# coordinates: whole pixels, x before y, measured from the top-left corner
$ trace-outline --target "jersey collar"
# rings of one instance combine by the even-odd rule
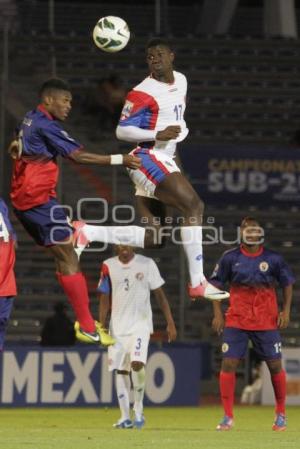
[[[263,252],[265,247],[261,246],[260,247],[255,253],[251,253],[246,250],[241,243],[240,248],[240,250],[242,254],[248,257],[256,257],[260,256]]]
[[[37,111],[38,110],[44,114],[49,120],[54,120],[54,118],[46,109],[43,104],[39,104],[37,107]]]
[[[119,259],[118,255],[117,257],[119,264],[123,267],[130,267],[134,260],[135,260],[136,256],[136,255],[135,253],[133,257],[128,263],[124,263]]]

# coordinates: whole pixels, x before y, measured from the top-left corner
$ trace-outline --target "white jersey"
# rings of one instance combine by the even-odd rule
[[[157,266],[153,259],[135,253],[133,258],[129,263],[125,264],[121,262],[118,256],[110,258],[103,262],[101,276],[98,287],[98,291],[107,294],[111,294],[112,304],[110,326],[110,331],[113,336],[129,335],[141,329],[148,330],[151,334],[153,331],[152,312],[150,300],[150,291],[161,287],[164,283]]]
[[[119,126],[134,126],[146,130],[152,130],[156,133],[164,129],[168,126],[177,125],[181,126],[181,132],[176,140],[162,141],[157,140],[149,142],[138,142],[139,146],[151,149],[173,157],[176,149],[176,143],[184,140],[189,131],[184,120],[184,115],[186,104],[187,82],[185,75],[173,70],[174,80],[172,84],[161,82],[149,76],[134,88],[128,95],[124,106],[122,112]]]

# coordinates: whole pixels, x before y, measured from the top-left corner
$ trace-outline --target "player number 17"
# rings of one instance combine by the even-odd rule
[[[182,104],[178,104],[180,105],[175,105],[174,110],[174,111],[176,115],[176,121],[178,121],[182,119]]]

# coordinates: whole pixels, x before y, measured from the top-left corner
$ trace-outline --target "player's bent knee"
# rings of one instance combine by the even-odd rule
[[[134,361],[131,363],[131,367],[133,371],[140,371],[144,366],[145,365],[141,362]]]
[[[200,198],[195,196],[186,201],[185,201],[178,203],[178,207],[181,212],[186,216],[191,217],[200,217],[203,215],[204,211],[204,203],[199,199]]]
[[[266,362],[269,369],[271,375],[274,375],[280,373],[282,369],[282,364],[281,359],[278,359],[274,360],[267,360]]]
[[[223,372],[235,372],[237,368],[239,363],[239,359],[230,359],[224,358],[222,362],[222,368],[221,368]]]

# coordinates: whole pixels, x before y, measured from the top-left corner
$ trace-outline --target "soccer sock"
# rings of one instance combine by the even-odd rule
[[[235,372],[228,372],[220,371],[219,381],[220,393],[225,415],[233,419],[233,410],[234,398],[235,384],[236,376]]]
[[[132,370],[131,373],[134,392],[134,404],[133,408],[135,412],[136,417],[139,421],[142,417],[143,413],[143,402],[145,387],[145,370],[144,366],[141,370],[137,371]]]
[[[286,375],[285,370],[282,369],[279,373],[271,375],[271,379],[274,391],[276,402],[276,406],[275,410],[276,414],[281,414],[285,415],[285,411],[286,389]]]
[[[128,374],[121,374],[117,373],[116,376],[116,388],[119,406],[121,413],[121,419],[122,421],[130,419],[130,403],[129,399],[130,385],[130,379]]]
[[[74,274],[68,275],[64,275],[60,273],[57,273],[58,280],[70,302],[74,311],[76,318],[80,324],[80,327],[84,330],[88,332],[95,332],[95,323],[89,309],[89,300],[87,284],[85,279],[82,273],[79,272]]]
[[[120,244],[144,248],[145,233],[145,229],[143,227],[135,226],[97,226],[85,224],[82,229],[82,232],[89,242],[95,242],[93,241],[102,242],[116,244]]]
[[[189,271],[191,286],[194,287],[198,286],[205,278],[203,271],[203,260],[202,237],[202,226],[185,226],[181,228],[181,238],[188,261]]]

